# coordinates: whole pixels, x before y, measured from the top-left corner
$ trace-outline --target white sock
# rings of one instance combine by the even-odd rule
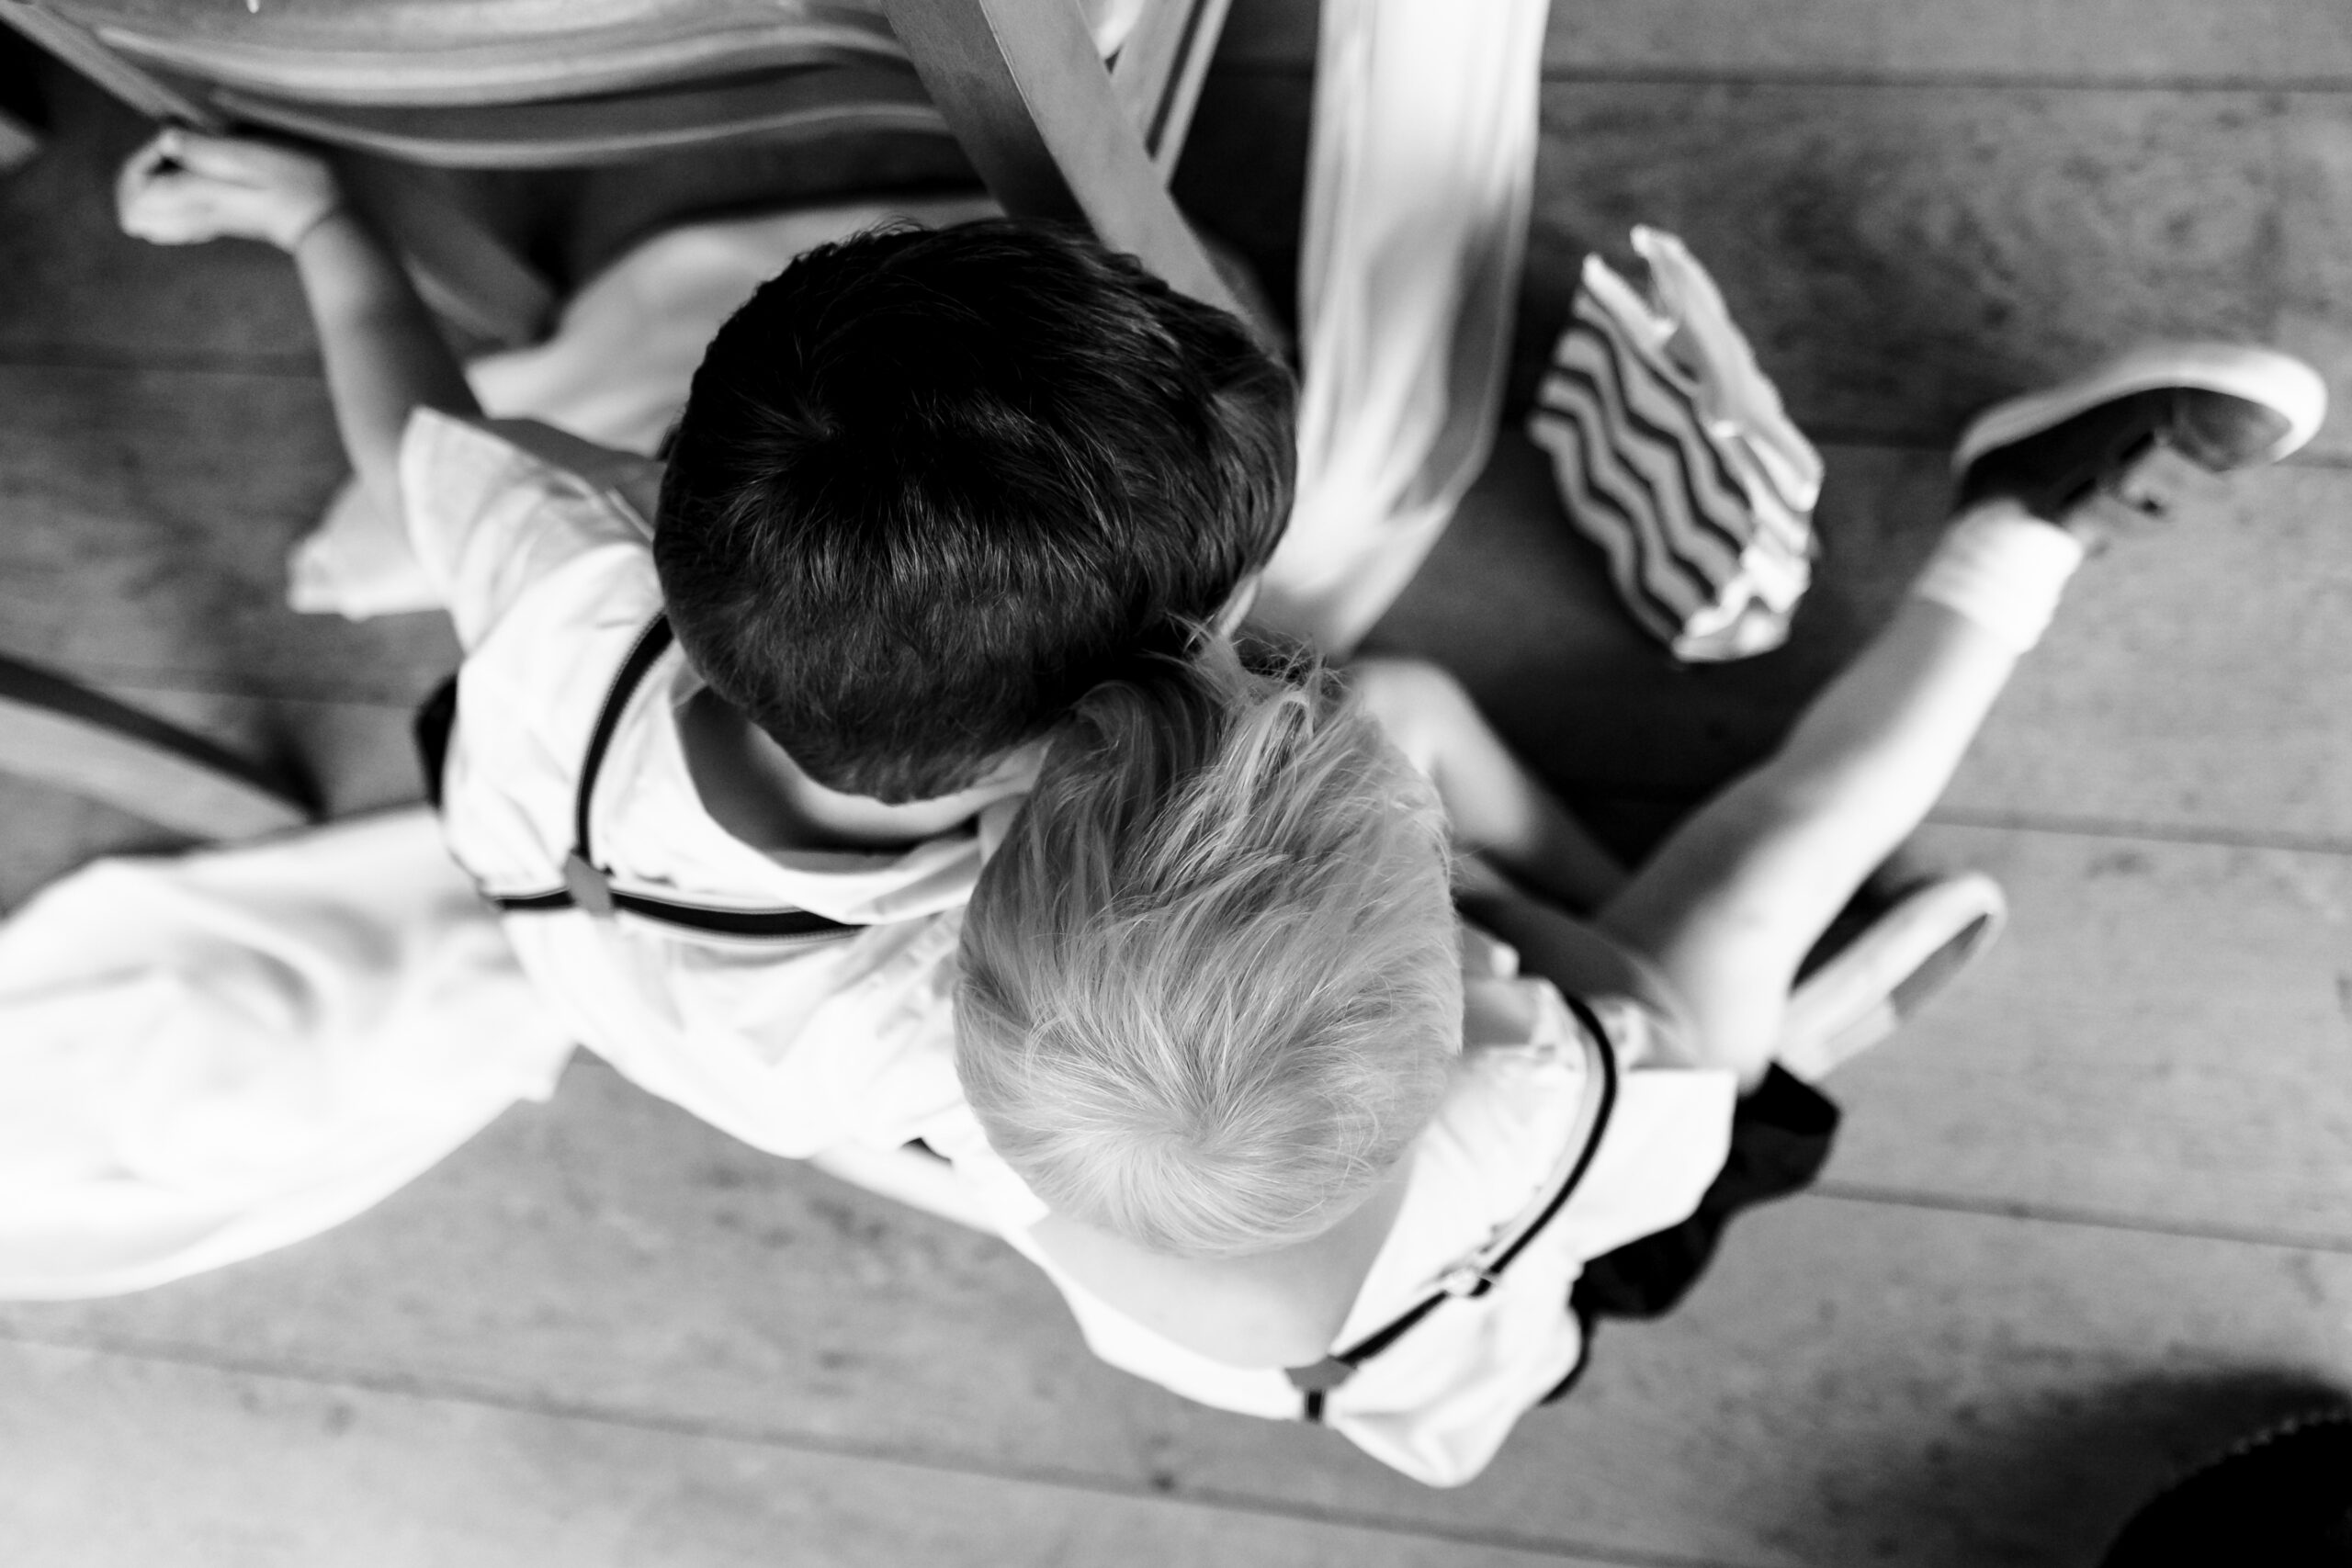
[[[2033,517],[2014,502],[1996,500],[1972,509],[1953,524],[1909,592],[1970,619],[2020,655],[2035,647],[2052,619],[2065,586],[2086,554],[2085,544],[2071,533]]]

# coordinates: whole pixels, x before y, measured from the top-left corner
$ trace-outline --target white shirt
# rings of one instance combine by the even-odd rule
[[[713,821],[688,774],[675,716],[700,683],[673,649],[658,659],[619,716],[593,798],[594,854],[619,886],[705,905],[797,908],[859,926],[850,936],[797,942],[721,939],[572,908],[509,914],[504,923],[525,968],[570,1031],[636,1082],[761,1148],[801,1158],[846,1143],[887,1150],[920,1135],[947,1156],[1004,1235],[1056,1280],[1094,1352],[1109,1362],[1205,1404],[1277,1419],[1299,1416],[1303,1399],[1280,1369],[1236,1369],[1195,1354],[1121,1314],[1055,1269],[1026,1234],[1048,1212],[988,1146],[954,1077],[951,999],[962,905],[1018,800],[989,807],[978,823],[894,853],[758,852]],[[1349,1347],[1407,1310],[1542,1199],[1596,1124],[1605,1049],[1617,1066],[1615,1100],[1574,1193],[1487,1295],[1449,1301],[1325,1399],[1321,1419],[1385,1462],[1431,1485],[1466,1482],[1487,1463],[1521,1415],[1577,1364],[1583,1347],[1566,1296],[1584,1261],[1686,1218],[1724,1160],[1736,1084],[1727,1071],[1675,1068],[1663,1058],[1658,1015],[1623,997],[1591,1001],[1609,1040],[1593,1041],[1549,983],[1518,976],[1512,950],[1465,929],[1465,1044],[1440,1112],[1416,1143],[1408,1192],[1334,1349]],[[468,654],[444,789],[445,829],[458,862],[490,894],[534,894],[560,886],[588,739],[617,671],[660,606],[646,521],[657,466],[538,429],[492,429],[420,412],[404,441],[401,480],[414,546],[444,592]]]
[[[511,912],[503,921],[524,967],[568,1030],[639,1085],[763,1150],[801,1158],[843,1143],[890,1149],[966,1115],[953,1069],[950,993],[961,911],[980,864],[982,834],[998,832],[1016,803],[989,808],[979,822],[896,852],[762,851],[728,833],[707,810],[687,770],[677,715],[701,683],[673,646],[655,662],[621,714],[598,775],[590,821],[595,856],[619,887],[724,908],[798,908],[857,929],[816,938],[726,938],[574,908]],[[573,841],[574,799],[596,716],[629,649],[661,609],[648,522],[660,467],[538,427],[479,425],[421,410],[404,436],[401,479],[412,543],[447,604],[467,656],[460,673],[458,716],[443,780],[445,832],[454,856],[487,894],[525,895],[559,888]]]
[[[1464,1047],[1437,1115],[1416,1142],[1405,1200],[1332,1348],[1350,1348],[1402,1315],[1498,1236],[1514,1234],[1558,1185],[1599,1125],[1598,1143],[1567,1200],[1483,1296],[1450,1298],[1324,1399],[1320,1419],[1384,1463],[1431,1486],[1464,1484],[1487,1465],[1519,1418],[1578,1364],[1584,1347],[1567,1296],[1585,1262],[1688,1217],[1727,1156],[1737,1083],[1730,1070],[1679,1067],[1668,1058],[1660,1016],[1628,998],[1595,998],[1589,1005],[1609,1038],[1593,1041],[1549,983],[1518,976],[1512,949],[1464,928]],[[1094,1353],[1109,1363],[1204,1404],[1274,1419],[1299,1418],[1305,1399],[1281,1369],[1237,1369],[1195,1353],[1125,1315],[1057,1268],[1025,1234],[1048,1211],[984,1144],[944,1145],[1011,1241],[1055,1279]],[[1605,1051],[1613,1055],[1614,1100],[1601,1121]]]

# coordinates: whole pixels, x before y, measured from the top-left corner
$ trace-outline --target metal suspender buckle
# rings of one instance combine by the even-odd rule
[[[1473,1263],[1465,1263],[1448,1270],[1437,1280],[1438,1288],[1447,1295],[1458,1299],[1474,1298],[1482,1295],[1498,1282],[1498,1276],[1486,1267]]]
[[[615,912],[616,905],[608,877],[576,849],[567,855],[563,864],[563,882],[575,906],[598,918],[611,918]]]
[[[1352,1364],[1335,1356],[1327,1356],[1323,1360],[1307,1366],[1285,1369],[1285,1376],[1294,1387],[1306,1393],[1320,1395],[1343,1385],[1357,1371]]]

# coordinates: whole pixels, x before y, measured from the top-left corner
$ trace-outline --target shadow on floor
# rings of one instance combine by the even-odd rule
[[[1857,1455],[1832,1500],[1838,1511],[1894,1526],[1871,1539],[1871,1557],[1882,1562],[2033,1565],[2037,1568],[2093,1568],[2131,1514],[2184,1472],[2279,1422],[2352,1403],[2345,1390],[2298,1370],[2239,1369],[2169,1376],[2135,1376],[2083,1387],[2027,1414],[1956,1423],[1906,1467],[1886,1454]],[[1961,1508],[1984,1509],[1986,1500],[2001,1500],[1997,1508],[1962,1516]],[[1894,1522],[1916,1520],[1916,1536]]]

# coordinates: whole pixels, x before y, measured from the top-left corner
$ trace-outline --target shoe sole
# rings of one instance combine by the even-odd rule
[[[1998,884],[1982,874],[1966,873],[1936,880],[1908,891],[1793,991],[1776,1059],[1792,1074],[1812,1082],[1881,1042],[1949,986],[1994,943],[2007,920],[2007,902]]]
[[[2238,397],[2273,410],[2288,420],[2290,429],[2258,459],[2276,462],[2306,444],[2319,429],[2328,406],[2326,384],[2318,372],[2305,362],[2278,351],[2251,345],[2214,343],[2154,344],[2126,353],[2054,386],[2006,400],[1983,412],[1966,426],[1952,454],[1952,468],[1956,476],[1986,453],[2037,434],[2088,409],[2119,397],[2171,387],[2188,387]]]

